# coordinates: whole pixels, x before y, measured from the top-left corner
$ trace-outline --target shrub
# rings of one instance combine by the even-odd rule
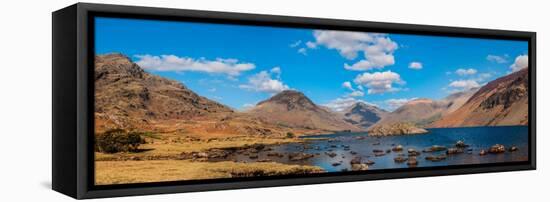
[[[127,132],[121,129],[114,129],[105,132],[96,136],[95,149],[96,151],[106,153],[129,152],[134,152],[138,151],[138,147],[145,142],[143,138],[141,138],[140,134],[135,132]]]
[[[295,136],[295,134],[291,132],[287,132],[286,137],[289,138],[294,138]]]

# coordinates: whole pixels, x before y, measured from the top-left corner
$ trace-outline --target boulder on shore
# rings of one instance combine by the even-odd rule
[[[394,147],[391,149],[391,150],[395,152],[399,152],[403,150],[403,146],[402,145],[398,145]]]
[[[428,133],[428,131],[422,128],[417,127],[413,124],[409,123],[395,123],[391,124],[377,126],[374,126],[367,130],[369,136],[383,136],[402,135],[406,135],[423,134]]]
[[[417,165],[418,165],[418,161],[417,161],[416,157],[412,156],[414,157],[409,157],[407,163],[407,165],[413,167]]]
[[[312,154],[297,152],[295,153],[290,153],[288,156],[289,160],[294,161],[299,161],[308,159],[314,157],[314,155]]]
[[[504,145],[498,144],[496,144],[490,147],[492,148],[489,149],[489,153],[502,153],[506,151],[506,149]]]
[[[510,147],[508,151],[510,152],[514,152],[519,150],[518,147],[514,146]]]
[[[484,150],[481,150],[479,153],[480,156],[483,156],[487,154],[488,153]]]

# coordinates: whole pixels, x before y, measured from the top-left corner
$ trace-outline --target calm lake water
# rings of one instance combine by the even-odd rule
[[[477,164],[503,162],[528,161],[528,126],[500,126],[498,127],[439,128],[435,129],[427,129],[430,133],[421,135],[378,137],[368,137],[366,133],[345,133],[325,135],[309,136],[305,138],[329,138],[329,140],[311,140],[304,144],[296,143],[272,146],[270,151],[262,151],[258,153],[258,158],[251,159],[248,155],[234,154],[228,158],[236,161],[253,162],[268,159],[277,162],[288,164],[311,165],[319,166],[329,172],[334,172],[351,169],[350,161],[355,157],[360,156],[364,161],[369,160],[375,163],[369,166],[369,170],[378,169],[407,168],[407,162],[397,163],[393,160],[400,155],[407,159],[407,150],[411,148],[421,152],[417,159],[418,163],[417,167],[425,167],[470,164]],[[452,148],[459,139],[470,146],[460,154],[448,155],[445,160],[434,162],[425,159],[426,156],[445,154],[445,151],[425,153],[421,151],[435,145],[439,145]],[[499,154],[489,154],[482,156],[478,155],[481,149],[487,150],[494,144],[502,144],[508,148],[512,146],[518,147],[519,151],[511,152],[507,151]],[[316,155],[311,158],[299,161],[290,161],[287,155],[283,157],[267,156],[268,152],[276,152],[286,154],[294,152],[302,152]],[[403,152],[392,151],[382,156],[375,156],[373,150],[388,150],[397,145],[403,145]],[[327,153],[336,153],[335,157],[330,157]]]

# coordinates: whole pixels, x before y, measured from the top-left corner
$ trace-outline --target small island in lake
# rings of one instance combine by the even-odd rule
[[[420,128],[411,123],[392,123],[394,124],[380,125],[376,125],[368,129],[368,132],[367,130],[369,136],[382,136],[403,135],[413,135],[429,133],[426,129]]]

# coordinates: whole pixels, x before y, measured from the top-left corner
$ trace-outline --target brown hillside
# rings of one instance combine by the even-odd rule
[[[150,121],[177,119],[189,119],[213,113],[222,113],[232,112],[232,109],[203,97],[198,95],[179,82],[163,78],[146,72],[124,55],[118,54],[109,54],[97,56],[95,60],[95,110],[98,123],[100,127],[139,128],[143,124],[147,125]]]
[[[452,113],[444,117],[440,120],[432,124],[431,127],[455,127],[478,126],[513,125],[526,125],[528,122],[528,69],[526,68],[519,71],[497,79],[488,83],[477,92],[461,107]]]
[[[331,112],[315,104],[301,92],[291,90],[287,90],[281,92],[270,98],[257,104],[254,108],[246,112],[252,116],[257,117],[267,122],[286,127],[307,129],[312,130],[339,131],[362,131],[363,129],[346,122],[341,115]]]

